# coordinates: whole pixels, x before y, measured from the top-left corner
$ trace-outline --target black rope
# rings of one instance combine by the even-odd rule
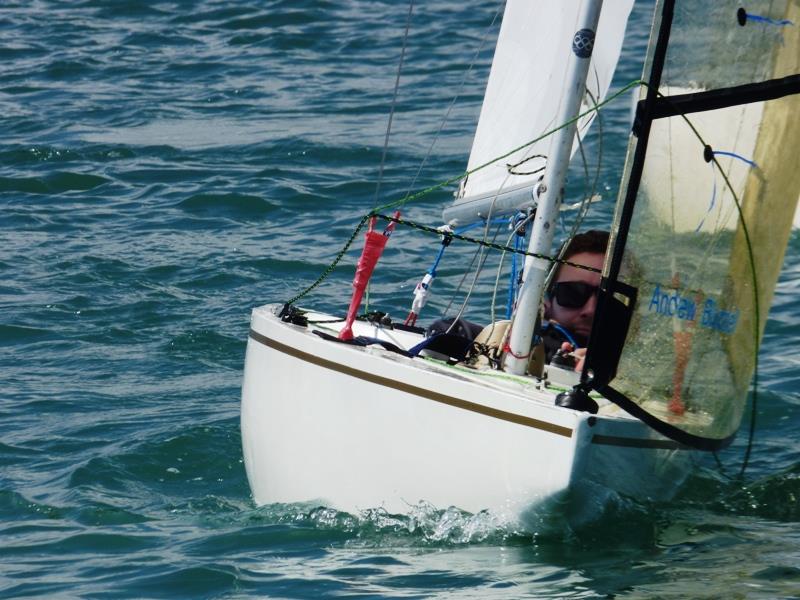
[[[522,172],[524,171],[513,171],[518,167],[534,159],[539,158],[547,160],[547,156],[540,154],[536,154],[529,157],[525,158],[518,162],[514,164],[508,163],[506,165],[508,173],[512,175],[532,175],[544,171],[546,167],[546,165],[538,168],[532,171]]]
[[[602,270],[543,254],[534,253],[504,245],[458,234],[449,232],[444,235],[452,238],[476,244],[485,247],[546,260],[555,263],[572,266],[579,269],[602,274]],[[442,236],[442,231],[436,228],[424,225],[413,221],[382,214],[374,214],[375,217],[439,236]]]

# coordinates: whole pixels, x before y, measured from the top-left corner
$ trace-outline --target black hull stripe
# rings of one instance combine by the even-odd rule
[[[602,435],[595,435],[591,438],[593,444],[617,446],[636,448],[665,449],[683,449],[687,450],[692,448],[682,445],[672,440],[639,439]]]

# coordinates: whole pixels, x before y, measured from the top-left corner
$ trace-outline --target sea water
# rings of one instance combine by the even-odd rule
[[[405,515],[390,515],[376,507],[351,515],[313,504],[254,506],[242,462],[238,416],[244,351],[251,307],[292,297],[324,271],[367,209],[463,172],[497,30],[486,33],[500,3],[433,0],[415,5],[379,199],[374,196],[408,5],[402,2],[354,0],[24,1],[10,0],[0,8],[0,296],[0,597],[90,598],[531,597],[800,597],[800,444],[798,440],[800,237],[793,233],[762,348],[755,440],[745,478],[735,478],[746,447],[747,428],[716,462],[704,459],[674,503],[639,504],[621,499],[606,506],[595,522],[577,530],[564,526],[510,528],[490,514],[469,515],[454,507],[414,504]],[[399,227],[374,278],[369,306],[403,318],[416,282],[437,253],[438,240]],[[605,226],[610,218],[630,122],[630,101],[622,99],[603,116],[603,165],[594,191],[603,196],[588,225]],[[614,90],[639,77],[651,2],[635,8]],[[355,247],[340,267],[303,301],[340,312],[347,304]],[[445,312],[471,248],[452,248],[441,266],[428,317]],[[409,217],[434,226],[453,186],[427,195],[404,209]],[[470,305],[478,315],[489,309],[495,273],[486,271]],[[459,99],[437,136],[450,101],[458,93]],[[601,150],[597,141],[588,143],[589,159]]]

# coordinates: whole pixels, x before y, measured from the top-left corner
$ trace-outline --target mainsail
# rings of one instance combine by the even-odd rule
[[[604,275],[610,307],[618,296],[618,281],[639,291],[622,302],[630,305],[631,322],[618,364],[610,371],[601,357],[603,342],[614,335],[608,312],[598,311],[587,364],[615,379],[594,382],[603,394],[666,434],[686,444],[711,450],[729,444],[740,424],[771,299],[782,262],[800,192],[800,171],[797,167],[800,136],[800,0],[756,0],[743,4],[727,0],[710,3],[661,0],[655,11],[661,18],[646,66],[649,84],[643,91],[630,150],[613,232],[615,239]]]
[[[481,166],[533,140],[560,125],[556,121],[566,70],[566,65],[582,4],[582,0],[508,0],[505,11],[482,108],[468,163],[468,171]],[[445,222],[455,219],[464,224],[495,214],[507,212],[531,204],[531,190],[546,164],[549,138],[545,138],[471,174],[465,182],[454,205],[444,211]],[[592,55],[583,112],[605,98],[618,60],[633,0],[604,0]],[[582,137],[589,128],[595,113],[590,113],[579,122],[578,135]]]

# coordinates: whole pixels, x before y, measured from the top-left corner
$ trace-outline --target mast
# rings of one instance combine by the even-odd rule
[[[553,134],[548,155],[548,162],[543,183],[539,187],[539,202],[528,251],[533,254],[548,255],[551,251],[556,222],[563,196],[566,176],[578,122],[574,122]],[[542,299],[547,272],[550,264],[549,260],[527,256],[524,268],[524,279],[509,344],[510,352],[506,354],[505,369],[513,374],[524,374],[528,361],[534,329]],[[590,60],[603,0],[588,0],[581,6],[577,27],[567,65],[567,75],[556,122],[562,124],[574,118],[579,112],[585,89]]]

